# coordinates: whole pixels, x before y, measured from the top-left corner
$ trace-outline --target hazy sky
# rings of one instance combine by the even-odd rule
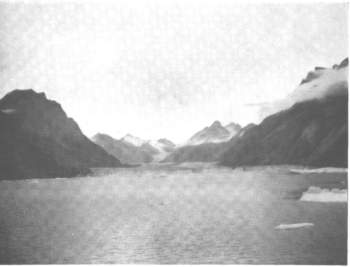
[[[32,88],[46,93],[48,97],[61,103],[68,115],[76,120],[85,134],[91,136],[99,131],[119,138],[128,133],[147,139],[168,138],[176,142],[182,142],[195,132],[217,119],[225,123],[233,121],[242,124],[259,121],[259,106],[251,104],[273,101],[284,97],[291,92],[314,66],[331,66],[347,56],[347,4],[254,4],[244,5],[229,1],[142,1],[130,0],[124,2],[118,1],[81,3],[77,1],[46,4],[34,2],[0,4],[0,97],[14,89]]]

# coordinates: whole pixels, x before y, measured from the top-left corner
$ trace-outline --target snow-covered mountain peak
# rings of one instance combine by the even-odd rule
[[[222,126],[222,125],[220,121],[216,120],[217,121],[214,121],[210,127],[211,128],[223,127]]]
[[[232,122],[225,126],[225,127],[230,133],[231,137],[235,136],[242,128],[239,124]]]
[[[121,140],[122,141],[129,143],[135,146],[139,147],[146,143],[147,143],[147,141],[142,139],[138,137],[136,137],[130,134],[128,134],[124,136]]]
[[[218,143],[227,141],[231,138],[236,134],[237,134],[241,127],[237,124],[233,123],[228,124],[226,127],[222,126],[221,122],[216,120],[208,127],[203,128],[202,130],[193,135],[185,145],[197,145],[205,143]]]

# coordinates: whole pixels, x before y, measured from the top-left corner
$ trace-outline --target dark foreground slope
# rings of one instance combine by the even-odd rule
[[[120,161],[110,155],[97,145],[84,136],[76,122],[72,119],[67,117],[61,106],[56,102],[47,99],[44,93],[37,93],[32,90],[15,90],[0,100],[0,179],[14,179],[31,178],[54,177],[70,177],[88,173],[90,167],[116,167],[121,166]]]
[[[297,164],[315,166],[336,166],[343,167],[347,166],[348,124],[348,103],[347,84],[341,84],[342,88],[338,88],[337,93],[321,98],[298,103],[286,110],[267,117],[261,124],[250,129],[242,138],[237,141],[235,145],[223,154],[220,162],[224,165],[234,167],[248,165],[291,164]]]

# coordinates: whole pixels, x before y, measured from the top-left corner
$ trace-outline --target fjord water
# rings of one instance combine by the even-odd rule
[[[191,164],[169,165],[152,165],[127,169],[99,170],[92,177],[11,181],[0,181],[0,257],[1,263],[148,263],[212,263],[253,264],[347,264],[347,203],[336,203],[303,202],[298,199],[311,186],[346,189],[347,179],[345,173],[291,173],[288,167],[265,167],[233,170],[209,164]],[[294,223],[312,223],[313,227],[285,230],[275,230],[276,225]]]

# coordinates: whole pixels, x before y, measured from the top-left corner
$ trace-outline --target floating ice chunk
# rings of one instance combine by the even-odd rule
[[[345,189],[339,189],[335,188],[330,190],[328,189],[322,189],[318,187],[311,187],[305,192],[304,192],[300,199],[301,201],[320,202],[347,202],[347,190]]]
[[[295,173],[347,173],[347,168],[342,168],[328,167],[324,167],[326,168],[308,169],[290,169],[290,172]]]
[[[275,229],[280,230],[287,230],[301,228],[306,228],[314,226],[314,225],[315,224],[306,222],[304,223],[287,224],[281,224],[275,227]]]
[[[5,114],[12,114],[16,113],[16,109],[2,109],[1,112]]]

